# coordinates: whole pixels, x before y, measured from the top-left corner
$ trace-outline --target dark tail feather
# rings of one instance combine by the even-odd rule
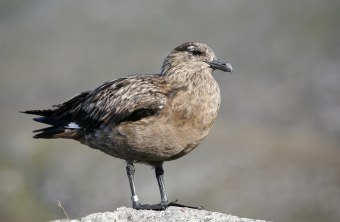
[[[61,137],[57,135],[59,135],[64,134],[65,130],[64,128],[60,127],[49,127],[45,128],[33,131],[34,132],[41,132],[33,136],[33,138],[39,138],[50,139],[55,138],[59,138]]]
[[[50,125],[54,126],[59,125],[64,125],[64,126],[68,124],[71,121],[67,121],[62,119],[58,119],[54,117],[37,117],[32,119],[34,120],[34,121]]]
[[[21,111],[19,112],[33,115],[46,116],[44,117],[51,116],[55,113],[55,110],[47,109],[49,110],[35,110]]]
[[[44,128],[36,130],[32,131],[37,134],[32,137],[34,138],[43,138],[47,139],[58,138],[70,138],[74,139],[78,137],[81,134],[78,129],[71,129],[67,128],[67,125],[72,122],[71,116],[70,115],[60,118],[55,117],[55,112],[56,114],[57,110],[29,110],[28,111],[24,111],[20,112],[23,113],[35,115],[40,115],[40,117],[33,118],[33,120],[37,122],[47,124],[52,126]]]
[[[58,105],[54,105],[52,109],[40,110],[35,110],[21,111],[23,113],[41,116],[33,119],[34,121],[50,125],[50,127],[45,128],[34,131],[36,134],[33,138],[64,138],[79,139],[83,134],[82,129],[75,122],[72,117],[73,113],[73,108],[76,107],[84,101],[91,91],[86,91],[76,95],[67,101]]]

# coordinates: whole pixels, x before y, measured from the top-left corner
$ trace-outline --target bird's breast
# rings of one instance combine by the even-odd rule
[[[174,121],[177,121],[178,125],[187,125],[195,129],[204,131],[210,129],[215,121],[216,120],[220,105],[220,91],[218,85],[211,75],[211,77],[208,77],[192,83],[182,91],[179,92],[177,96],[173,100],[171,106],[174,117]]]

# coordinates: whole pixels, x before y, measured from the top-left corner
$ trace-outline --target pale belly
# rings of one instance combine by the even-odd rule
[[[149,163],[166,161],[179,158],[187,154],[199,144],[207,135],[211,127],[196,127],[186,123],[179,125],[170,117],[159,118],[159,116],[147,118],[134,122],[126,122],[114,127],[104,126],[90,134],[85,135],[80,141],[80,142],[89,146],[92,148],[100,150],[112,156],[123,159]]]

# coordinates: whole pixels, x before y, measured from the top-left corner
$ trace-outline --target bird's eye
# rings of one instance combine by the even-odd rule
[[[192,54],[196,56],[200,56],[201,55],[201,51],[197,50],[199,49],[194,49],[193,51],[192,49]]]

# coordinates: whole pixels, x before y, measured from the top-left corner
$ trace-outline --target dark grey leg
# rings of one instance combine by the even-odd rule
[[[158,184],[160,192],[161,198],[161,205],[165,207],[166,208],[168,204],[168,202],[165,189],[164,178],[163,180],[164,171],[162,165],[162,163],[161,163],[155,167],[155,171],[156,177]]]
[[[161,203],[157,204],[142,204],[140,203],[137,195],[136,192],[134,181],[134,177],[135,169],[132,161],[128,161],[127,164],[126,168],[130,186],[132,196],[131,197],[133,208],[139,210],[139,209],[154,210],[164,210],[169,206],[186,207],[196,209],[204,209],[201,207],[193,207],[180,204],[177,203],[177,201],[172,202],[168,203],[165,188],[163,176],[164,176],[164,171],[162,165],[162,163],[157,164],[155,168],[155,172],[160,192],[161,198]]]
[[[161,201],[160,205],[161,209],[165,209],[169,206],[185,207],[195,209],[203,209],[203,207],[194,207],[181,204],[177,203],[177,200],[169,203],[167,198],[166,193],[164,181],[164,173],[163,166],[162,168],[163,163],[158,163],[160,164],[156,165],[155,170],[156,177],[158,184],[160,192],[161,197]]]
[[[139,210],[139,209],[154,210],[165,210],[167,206],[166,195],[165,195],[163,178],[161,177],[160,181],[159,179],[159,184],[162,184],[163,194],[161,194],[162,196],[162,203],[156,204],[142,204],[140,203],[137,195],[136,192],[134,181],[134,177],[135,169],[132,161],[128,161],[127,164],[126,168],[130,186],[132,196],[131,197],[133,208]],[[165,200],[164,203],[166,204],[163,204],[163,200]]]
[[[137,195],[136,192],[134,181],[134,177],[135,169],[133,163],[134,162],[127,162],[127,164],[126,168],[127,174],[129,181],[131,192],[132,195],[131,198],[133,204],[133,208],[136,209],[140,206],[139,200]]]

